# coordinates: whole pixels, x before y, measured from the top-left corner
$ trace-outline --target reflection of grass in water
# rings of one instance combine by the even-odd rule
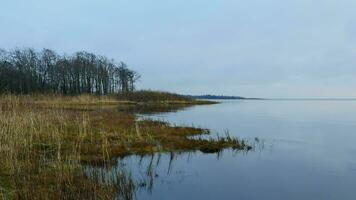
[[[123,174],[129,175],[131,179],[130,180],[135,193],[141,190],[146,192],[150,195],[153,191],[155,186],[158,182],[168,181],[164,179],[172,176],[177,179],[177,181],[186,176],[184,173],[185,168],[182,169],[174,167],[175,163],[178,158],[185,159],[182,157],[187,157],[186,161],[189,168],[189,162],[192,162],[192,160],[196,154],[191,152],[182,152],[178,153],[174,152],[170,152],[168,153],[157,153],[149,155],[142,155],[140,156],[136,155],[130,156],[123,158],[119,158],[116,164],[110,167],[100,166],[87,166],[87,170],[86,170],[88,177],[95,179],[99,176],[98,175],[91,177],[91,174],[100,174],[99,177],[106,177],[106,182],[112,180],[111,176],[118,174],[117,171]],[[236,153],[248,153],[250,150],[236,150],[230,149]],[[216,155],[217,155],[217,159],[221,159],[223,151],[219,151]],[[260,146],[260,141],[254,141],[252,146]],[[107,184],[116,184],[114,180],[113,182]],[[199,154],[196,156],[200,156]]]
[[[199,150],[204,153],[218,153],[225,149],[230,148],[234,150],[243,150],[247,151],[251,149],[252,147],[245,142],[245,140],[241,140],[235,137],[231,137],[229,133],[227,132],[224,137],[222,137],[218,135],[217,138],[213,138],[205,139],[201,138],[194,140],[198,143],[201,143],[201,146]]]
[[[52,97],[48,100],[37,100],[30,97],[4,96],[0,98],[0,155],[2,159],[0,166],[0,183],[1,189],[0,194],[15,199],[83,199],[92,198],[111,199],[119,194],[121,199],[131,199],[133,187],[129,177],[125,176],[121,173],[116,174],[116,184],[108,184],[98,180],[100,174],[94,175],[95,179],[88,178],[84,172],[82,163],[110,163],[116,157],[120,157],[132,154],[151,154],[157,152],[168,152],[175,151],[182,152],[199,150],[203,152],[217,152],[225,148],[245,149],[250,148],[241,141],[228,137],[223,137],[215,140],[211,139],[193,139],[189,137],[208,133],[207,130],[190,127],[176,127],[164,122],[147,120],[137,121],[135,115],[125,112],[118,112],[111,109],[98,109],[95,99],[88,97],[72,100],[66,96],[65,100]],[[105,106],[106,102],[112,107],[113,103],[110,99],[97,100],[101,107]]]
[[[87,178],[88,180],[92,180],[97,183],[114,189],[111,194],[115,194],[115,197],[119,199],[133,199],[137,186],[138,185],[134,182],[130,173],[120,167],[95,166],[85,166],[83,170],[83,176]]]

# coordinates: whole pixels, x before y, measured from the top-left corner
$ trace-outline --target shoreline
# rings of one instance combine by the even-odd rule
[[[58,199],[58,194],[70,197],[82,198],[81,194],[90,195],[116,195],[115,187],[102,184],[83,176],[83,165],[103,165],[109,167],[113,164],[116,158],[132,155],[150,155],[161,152],[187,152],[218,153],[225,149],[232,149],[238,151],[249,151],[252,147],[245,141],[227,135],[223,137],[212,138],[198,137],[202,135],[209,135],[209,130],[190,126],[176,126],[166,122],[155,120],[139,120],[135,114],[140,112],[144,108],[143,112],[168,112],[191,106],[212,104],[212,102],[203,101],[189,102],[176,101],[146,102],[142,103],[127,101],[113,101],[106,97],[98,98],[94,96],[68,97],[59,98],[49,97],[36,98],[29,96],[22,97],[10,95],[0,97],[0,129],[1,141],[0,156],[4,158],[0,166],[0,182],[9,197],[21,196],[44,197],[51,199]],[[68,185],[67,189],[63,192],[60,185]],[[122,110],[117,110],[120,105]],[[35,182],[37,187],[32,187]]]

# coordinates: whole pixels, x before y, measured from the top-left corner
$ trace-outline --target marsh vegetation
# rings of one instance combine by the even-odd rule
[[[165,93],[160,93],[161,97],[145,102],[137,100],[151,95],[148,91],[129,96],[93,96],[89,95],[75,96],[61,96],[39,95],[35,96],[1,95],[0,100],[0,155],[2,159],[0,166],[0,193],[3,198],[18,199],[132,199],[137,185],[131,180],[130,175],[118,170],[110,176],[110,181],[104,181],[100,174],[92,174],[89,178],[85,169],[89,166],[100,166],[111,167],[117,158],[132,155],[149,155],[159,152],[191,152],[198,151],[210,153],[216,153],[227,148],[238,150],[249,150],[251,147],[241,140],[227,136],[218,138],[196,137],[209,134],[209,130],[192,127],[175,126],[165,122],[146,119],[140,121],[135,114],[143,105],[148,112],[151,106],[154,112],[158,112],[161,104],[161,110],[178,105],[183,106],[206,103],[187,99],[162,98],[169,95]]]

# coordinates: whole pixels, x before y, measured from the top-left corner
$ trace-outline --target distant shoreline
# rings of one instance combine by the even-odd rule
[[[279,101],[356,101],[356,98],[251,98],[238,96],[234,96],[216,95],[183,95],[186,97],[194,99],[216,100],[260,100]]]
[[[198,99],[215,100],[264,100],[260,98],[249,98],[238,96],[233,96],[217,95],[183,95],[186,97],[193,99]]]
[[[287,101],[356,101],[356,98],[264,98],[260,100],[270,100]]]

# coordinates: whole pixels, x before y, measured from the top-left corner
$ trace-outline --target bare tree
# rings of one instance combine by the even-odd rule
[[[40,52],[30,49],[18,49],[11,51],[0,50],[0,92],[8,92],[25,94],[34,93],[79,94],[85,93],[102,94],[123,93],[132,92],[135,88],[135,83],[139,80],[140,76],[137,72],[129,69],[125,63],[121,62],[117,63],[113,60],[107,59],[106,57],[83,51],[75,53],[71,56],[61,56],[54,51],[49,49],[44,49]]]

